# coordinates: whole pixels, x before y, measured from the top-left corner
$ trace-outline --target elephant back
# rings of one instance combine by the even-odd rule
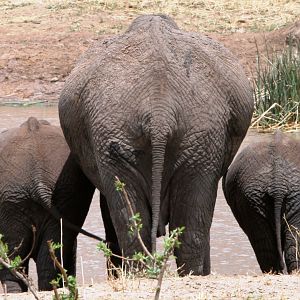
[[[22,123],[19,127],[10,129],[0,134],[0,172],[1,176],[0,189],[0,194],[8,196],[15,193],[15,190],[25,190],[28,196],[35,194],[38,186],[42,186],[48,190],[52,190],[59,174],[66,160],[69,153],[69,149],[66,143],[60,128],[52,125],[47,121],[43,120],[38,120],[31,116],[26,122]]]
[[[50,125],[50,123],[48,121],[44,120],[38,120],[34,117],[29,117],[27,121],[20,125],[20,127],[24,127],[27,128],[28,131],[34,131],[38,130],[41,126],[42,125]]]
[[[76,131],[88,141],[97,136],[100,140],[96,142],[104,146],[116,138],[116,131],[122,131],[124,142],[130,144],[133,139],[141,142],[143,147],[150,142],[151,136],[164,132],[163,138],[182,140],[187,131],[195,131],[199,133],[196,139],[205,139],[219,131],[223,136],[220,145],[224,150],[226,163],[222,169],[226,168],[236,152],[249,126],[253,110],[253,102],[252,91],[249,82],[236,58],[221,44],[202,34],[186,32],[179,29],[173,20],[166,16],[151,15],[138,17],[125,33],[95,43],[80,59],[68,78],[61,94],[59,104],[59,112],[61,124],[68,142],[76,152],[81,153],[85,151],[78,145],[70,132]],[[102,136],[97,134],[98,128],[110,128],[110,133]],[[201,126],[203,135],[198,131]],[[96,148],[89,151],[98,151]],[[231,145],[227,146],[228,141]]]

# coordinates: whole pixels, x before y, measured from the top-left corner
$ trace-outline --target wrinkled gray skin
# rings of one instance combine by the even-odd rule
[[[226,199],[233,213],[241,227],[247,235],[254,250],[262,272],[272,272],[276,273],[283,272],[285,268],[284,263],[284,259],[289,273],[300,268],[300,264],[297,260],[295,248],[300,242],[299,234],[296,234],[295,228],[300,229],[300,160],[299,156],[300,150],[300,141],[278,131],[269,140],[253,144],[244,149],[237,157],[231,166],[225,178],[223,178],[223,188]]]
[[[31,117],[19,127],[4,131],[0,135],[0,233],[4,235],[4,240],[9,246],[9,254],[13,253],[12,258],[18,255],[25,260],[23,265],[27,274],[29,257],[33,258],[37,264],[38,286],[40,290],[51,290],[49,282],[57,277],[57,272],[50,258],[47,243],[48,239],[60,243],[60,228],[59,221],[51,217],[49,213],[54,204],[50,199],[53,193],[58,196],[56,206],[58,211],[76,225],[81,227],[88,211],[89,201],[94,191],[94,187],[85,182],[85,176],[70,157],[66,163],[70,152],[60,128],[55,126],[51,126],[48,122]],[[70,274],[75,274],[75,257],[77,232],[64,228],[64,266]],[[0,274],[1,284],[7,284],[7,292],[20,292],[27,291],[27,287],[6,269],[1,269]],[[64,165],[68,170],[63,177],[59,175]],[[32,225],[36,227],[35,244],[33,238]],[[79,206],[82,199],[81,210],[74,210],[73,205]],[[60,182],[59,186],[55,185],[58,177]],[[75,187],[69,184],[76,182]]]
[[[101,191],[102,205],[107,207],[106,223],[106,239],[119,245],[126,255],[130,255],[140,248],[136,239],[128,237],[128,214],[124,202],[114,188],[115,176],[125,183],[127,191],[136,211],[140,212],[144,226],[141,233],[148,248],[155,252],[156,235],[165,233],[165,225],[169,223],[170,230],[185,225],[185,231],[181,239],[182,245],[176,252],[178,266],[184,265],[181,273],[210,274],[210,230],[215,202],[218,182],[231,162],[246,133],[253,110],[253,100],[248,81],[236,60],[223,46],[207,37],[198,34],[181,31],[170,17],[156,15],[146,15],[137,18],[125,33],[98,43],[83,56],[69,77],[62,92],[59,104],[59,115],[63,131],[72,153],[88,178]]]

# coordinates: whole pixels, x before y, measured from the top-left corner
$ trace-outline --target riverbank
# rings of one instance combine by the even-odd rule
[[[240,276],[236,275],[232,276],[211,275],[206,277],[190,276],[182,278],[164,278],[160,299],[197,299],[201,300],[208,299],[241,299],[286,300],[291,299],[293,300],[300,299],[300,274],[296,275],[248,275]],[[156,284],[156,280],[140,279],[133,280],[129,279],[108,281],[90,286],[79,287],[80,299],[92,300],[127,299],[125,300],[146,299],[154,299],[154,296]],[[16,299],[28,300],[35,299],[31,294],[7,294],[6,299],[11,300],[18,300]],[[40,299],[49,300],[53,297],[53,292],[39,292]],[[0,295],[0,299],[4,299],[4,295]]]

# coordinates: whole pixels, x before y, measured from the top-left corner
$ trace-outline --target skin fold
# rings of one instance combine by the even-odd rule
[[[141,249],[136,239],[128,235],[128,215],[125,203],[114,187],[115,175],[126,184],[126,189],[135,211],[141,214],[143,226],[141,234],[149,250],[156,251],[156,236],[165,233],[165,225],[169,224],[169,230],[185,225],[185,231],[181,238],[182,245],[176,252],[178,267],[183,265],[182,274],[194,273],[200,275],[210,274],[210,230],[216,197],[218,182],[231,162],[243,139],[249,126],[253,108],[252,92],[247,79],[238,63],[231,53],[218,43],[203,35],[181,31],[172,19],[163,15],[146,15],[136,18],[125,33],[96,43],[81,58],[67,80],[59,101],[59,115],[63,131],[74,158],[92,184],[100,190],[102,205],[106,213],[104,220],[107,240],[112,242],[118,251],[122,250],[125,256]]]
[[[300,160],[299,156],[300,142],[290,135],[277,131],[273,136],[263,142],[252,144],[246,148],[239,154],[230,167],[227,174],[223,179],[223,188],[226,199],[238,223],[247,235],[254,250],[262,272],[282,273],[286,269],[289,274],[299,269],[298,253],[300,239],[299,235],[300,221]]]

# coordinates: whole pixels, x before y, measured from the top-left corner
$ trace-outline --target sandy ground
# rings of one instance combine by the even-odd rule
[[[163,283],[160,299],[217,299],[273,299],[284,300],[291,299],[293,300],[300,299],[300,275],[294,275],[234,276],[227,276],[212,275],[204,277],[189,276],[182,278],[166,278]],[[109,281],[91,286],[80,287],[79,291],[80,299],[127,299],[154,299],[156,281],[144,279],[136,280],[128,280]],[[5,298],[11,300],[20,299],[28,300],[35,299],[31,294],[21,294],[9,295]],[[39,293],[40,299],[52,299],[54,293],[48,292]],[[5,296],[0,294],[0,298]]]

